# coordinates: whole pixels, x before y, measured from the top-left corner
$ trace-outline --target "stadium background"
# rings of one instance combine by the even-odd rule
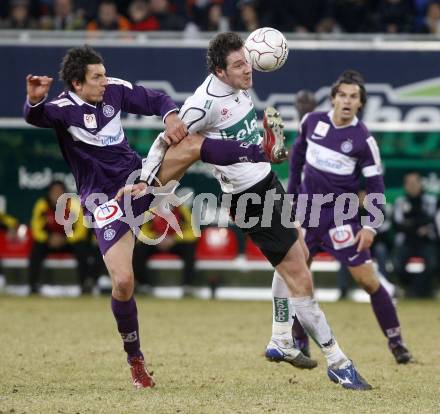
[[[329,41],[313,35],[289,40],[290,55],[283,68],[273,73],[254,73],[254,100],[260,120],[263,109],[268,105],[275,105],[281,112],[286,122],[286,133],[289,147],[296,136],[298,117],[293,104],[296,92],[302,88],[313,91],[318,102],[318,110],[330,109],[329,95],[331,82],[346,68],[358,69],[365,77],[369,98],[363,114],[363,119],[379,143],[385,169],[386,194],[389,203],[402,193],[402,179],[405,172],[417,169],[423,176],[425,190],[434,194],[440,194],[440,68],[438,43],[431,39],[417,40],[374,35],[331,37]],[[82,32],[34,32],[4,31],[0,37],[0,54],[5,64],[0,67],[1,78],[9,80],[3,84],[3,96],[8,98],[0,100],[0,208],[18,218],[21,223],[28,224],[32,207],[53,179],[63,179],[70,191],[75,191],[74,181],[65,164],[52,131],[30,127],[23,120],[21,114],[25,93],[25,77],[29,72],[51,76],[57,80],[52,87],[50,96],[56,96],[63,88],[57,74],[60,60],[68,47],[89,43],[102,53],[109,76],[118,77],[167,92],[179,105],[206,77],[205,49],[212,34],[206,33],[195,39],[182,38],[178,33],[155,34],[118,32],[93,34]],[[146,154],[153,140],[162,127],[161,120],[148,117],[126,116],[124,120],[125,130],[131,144],[139,153]],[[195,194],[203,192],[217,192],[219,188],[206,165],[199,163],[192,167],[181,182],[182,187],[191,189]],[[287,183],[288,165],[274,166],[283,182]],[[268,278],[256,278],[257,284]]]
[[[261,355],[270,334],[271,306],[269,301],[238,301],[162,300],[138,295],[143,347],[159,385],[152,393],[129,392],[128,374],[110,313],[107,294],[95,297],[49,299],[33,296],[22,298],[0,295],[0,324],[3,334],[0,344],[0,412],[185,413],[213,413],[310,412],[427,413],[438,412],[439,360],[438,300],[398,300],[399,318],[416,362],[407,366],[395,366],[369,305],[345,301],[321,304],[338,339],[375,388],[369,393],[347,392],[330,383],[324,374],[325,361],[314,346],[312,353],[320,360],[318,369],[308,373],[295,371],[287,364],[268,364]],[[440,0],[173,0],[173,4],[203,4],[211,10],[219,5],[237,12],[237,5],[264,4],[266,13],[289,18],[288,4],[316,16],[316,21],[305,25],[309,33],[299,32],[300,18],[287,28],[265,20],[264,25],[279,27],[288,37],[291,54],[285,68],[273,74],[255,74],[255,96],[260,116],[265,103],[277,104],[288,121],[287,135],[291,141],[296,134],[297,122],[292,100],[299,89],[307,88],[315,92],[320,108],[328,108],[328,87],[338,74],[348,67],[360,70],[365,76],[370,97],[364,119],[378,140],[385,166],[388,201],[392,201],[402,190],[402,173],[413,168],[423,174],[425,189],[438,196],[440,192],[440,118],[439,113],[440,85],[439,38],[440,26],[435,22],[426,30],[427,8],[440,10]],[[73,182],[62,159],[53,132],[27,126],[20,115],[25,93],[24,76],[30,72],[57,76],[59,60],[67,47],[89,42],[105,55],[109,75],[163,87],[180,103],[205,76],[204,49],[213,33],[195,33],[195,39],[187,40],[187,33],[136,33],[109,31],[100,34],[68,31],[28,32],[41,21],[47,31],[61,23],[49,5],[64,3],[86,8],[92,20],[100,0],[0,0],[0,27],[14,27],[7,17],[11,4],[32,8],[32,20],[18,27],[26,30],[0,31],[0,70],[3,94],[0,104],[0,207],[28,224],[31,207],[52,178],[64,179],[70,188]],[[161,125],[159,120],[127,118],[124,122],[130,143],[144,154]],[[317,23],[324,13],[322,3],[336,5],[345,12],[345,22],[338,17],[339,30],[323,34]],[[183,184],[199,191],[218,188],[202,164],[191,169]],[[255,283],[258,276],[253,270],[235,276],[237,281]],[[271,272],[265,270],[263,277],[269,300]],[[134,0],[115,0],[123,13]],[[419,33],[424,30],[434,33],[423,38],[406,33]],[[287,173],[286,165],[276,169],[285,181]],[[63,88],[58,81],[51,89],[54,95]],[[230,16],[220,15],[220,23]],[[210,30],[225,30],[221,25]],[[374,17],[366,12],[371,6]],[[368,31],[368,35],[352,33]],[[202,24],[202,31],[211,28]]]
[[[294,94],[301,89],[309,89],[315,92],[320,109],[329,109],[329,85],[345,68],[354,68],[364,74],[369,95],[363,118],[378,141],[386,171],[385,177],[388,201],[392,202],[401,191],[402,177],[406,170],[419,170],[424,177],[425,189],[435,194],[440,193],[440,63],[438,59],[438,44],[425,42],[378,42],[374,40],[343,42],[329,41],[289,41],[290,55],[284,67],[275,73],[255,73],[253,91],[259,116],[268,104],[278,107],[287,123],[287,134],[290,144],[295,137],[298,118],[293,106]],[[56,79],[59,62],[67,47],[72,45],[72,39],[54,40],[52,35],[44,40],[36,40],[4,39],[0,42],[0,55],[7,64],[0,67],[0,75],[9,81],[3,85],[3,96],[8,98],[0,100],[0,179],[2,184],[1,195],[8,211],[24,222],[28,222],[31,206],[53,178],[63,178],[70,189],[74,191],[74,183],[62,158],[52,131],[28,127],[20,116],[25,95],[24,78],[30,72],[52,76]],[[116,46],[108,46],[109,42],[96,40],[90,42],[103,54],[109,75],[166,91],[178,104],[182,104],[187,95],[200,84],[206,75],[204,53],[207,41],[145,40],[141,46],[138,38],[133,37],[132,41],[115,39]],[[144,155],[161,127],[160,119],[131,117],[124,122],[131,145]],[[207,169],[199,165],[183,180],[182,185],[191,188],[197,193],[217,188]],[[275,167],[282,179],[287,180],[287,164]],[[52,86],[51,95],[55,96],[63,90],[59,81]]]

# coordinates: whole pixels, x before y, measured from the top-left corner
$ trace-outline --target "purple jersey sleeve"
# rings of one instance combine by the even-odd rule
[[[358,161],[360,167],[365,180],[366,190],[367,194],[374,193],[384,193],[384,182],[382,172],[382,167],[379,149],[376,140],[371,135],[365,142],[365,147]]]
[[[26,121],[30,124],[38,127],[47,128],[52,128],[58,123],[62,123],[62,116],[58,106],[47,103],[45,98],[37,104],[31,105],[27,98],[24,104],[23,110],[23,114]]]
[[[121,97],[121,109],[125,112],[142,115],[154,115],[161,116],[163,120],[167,114],[173,111],[178,111],[178,107],[169,96],[159,91],[150,89],[116,78],[108,78],[109,84],[117,85],[117,88],[120,89]]]
[[[289,168],[290,168],[288,184],[287,193],[296,195],[298,194],[301,181],[302,172],[305,161],[307,146],[306,134],[307,132],[307,113],[303,118],[301,122],[299,130],[299,134],[294,143],[291,151],[289,163]]]
[[[365,190],[370,199],[371,204],[376,208],[384,211],[384,205],[375,197],[373,197],[374,194],[383,196],[385,190],[382,170],[381,159],[379,149],[374,137],[371,136],[365,140],[365,147],[362,154],[359,158],[358,163],[365,178]],[[370,218],[370,222],[374,221],[374,215],[368,211],[368,214]]]

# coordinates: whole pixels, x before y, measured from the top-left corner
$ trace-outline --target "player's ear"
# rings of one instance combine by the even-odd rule
[[[219,67],[216,67],[215,71],[215,75],[219,77],[222,76],[222,75],[224,71],[224,70]]]
[[[72,85],[74,89],[75,92],[80,91],[82,88],[82,82],[80,82],[80,81],[76,79],[72,81]]]

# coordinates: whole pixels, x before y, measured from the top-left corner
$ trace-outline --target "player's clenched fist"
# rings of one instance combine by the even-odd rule
[[[53,81],[53,78],[46,76],[37,76],[30,74],[26,77],[28,99],[31,105],[36,104],[42,100],[47,94]]]
[[[174,112],[169,114],[165,119],[166,129],[164,139],[169,145],[178,144],[182,139],[188,135],[187,125],[178,117],[177,113]]]

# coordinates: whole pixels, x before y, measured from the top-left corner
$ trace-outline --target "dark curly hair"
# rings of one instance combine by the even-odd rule
[[[363,108],[367,100],[367,95],[363,77],[359,72],[351,69],[350,69],[343,72],[332,86],[331,91],[331,98],[335,97],[338,91],[341,84],[351,84],[358,85],[360,90],[360,100],[362,105],[361,109]]]
[[[216,69],[226,69],[227,64],[226,59],[228,55],[232,52],[239,50],[243,47],[244,43],[240,36],[235,33],[229,32],[225,32],[217,35],[209,42],[207,53],[207,64],[209,72],[215,74]]]
[[[103,64],[104,61],[101,55],[88,45],[84,45],[83,47],[72,48],[67,52],[62,61],[59,74],[60,78],[64,83],[67,89],[74,91],[74,88],[72,82],[76,80],[84,83],[87,70],[87,65],[92,64]]]

